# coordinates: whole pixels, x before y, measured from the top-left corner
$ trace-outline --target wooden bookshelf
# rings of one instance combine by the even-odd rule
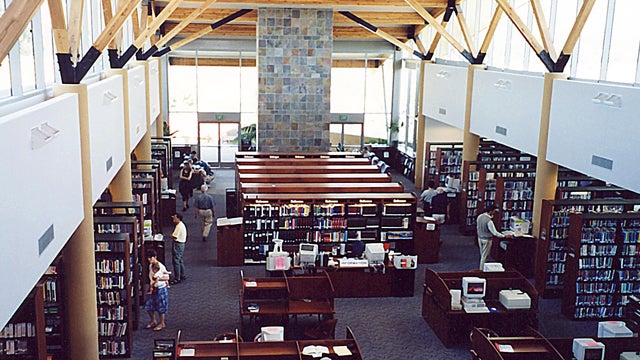
[[[560,297],[564,287],[564,278],[567,256],[567,247],[569,235],[569,218],[572,213],[623,213],[632,210],[634,205],[640,205],[640,200],[612,199],[598,199],[594,200],[572,199],[565,200],[543,200],[541,214],[540,239],[537,244],[535,281],[537,290],[543,297],[548,298]]]
[[[130,357],[133,343],[132,334],[138,307],[134,280],[134,274],[131,264],[135,263],[132,259],[132,251],[135,245],[130,242],[129,233],[95,233],[95,246],[97,306],[98,319],[99,353],[100,357]]]
[[[67,359],[67,341],[65,337],[65,330],[66,326],[65,321],[63,301],[64,296],[63,281],[63,272],[64,274],[62,259],[58,258],[47,270],[40,281],[43,292],[44,330],[46,338],[46,354],[53,360],[62,360]]]
[[[570,215],[569,234],[569,242],[567,248],[567,263],[564,283],[573,285],[564,287],[562,302],[562,312],[570,319],[600,320],[623,319],[629,296],[640,294],[640,279],[638,273],[640,266],[638,261],[640,246],[640,213],[614,214],[600,214],[576,213]]]
[[[153,231],[157,233],[161,232],[160,221],[161,207],[161,191],[160,180],[161,182],[160,162],[155,159],[150,161],[132,161],[132,183],[135,201],[144,201],[145,196],[149,205],[150,203],[149,212],[145,212],[145,219],[152,220]],[[142,182],[138,180],[150,179],[150,182]],[[141,195],[142,199],[138,199],[136,195]]]
[[[461,178],[462,170],[462,142],[443,142],[441,143],[426,143],[425,150],[425,158],[424,181],[423,187],[426,188],[426,184],[431,180],[438,186],[444,187],[446,178],[448,176],[459,179]]]
[[[131,309],[127,313],[127,318],[132,321],[129,325],[129,331],[137,329],[139,324],[139,303],[144,300],[144,288],[142,281],[144,268],[141,264],[139,257],[140,243],[141,237],[138,231],[139,227],[138,217],[132,216],[94,216],[94,224],[96,248],[96,265],[98,265],[98,255],[106,255],[105,259],[109,260],[109,256],[113,255],[107,251],[102,251],[104,245],[108,250],[111,245],[119,251],[113,253],[122,261],[127,263],[126,279],[127,290],[126,294],[128,294],[127,303],[131,305]],[[126,235],[126,253],[122,248],[125,244],[124,240],[114,235]],[[112,241],[103,236],[114,236]],[[97,272],[100,268],[96,267]]]
[[[629,302],[626,309],[625,322],[628,327],[637,335],[640,333],[640,296],[632,295],[628,297]]]
[[[413,230],[415,225],[416,203],[416,194],[402,193],[320,193],[318,194],[245,194],[243,198],[243,221],[244,255],[245,263],[264,263],[275,233],[284,241],[284,248],[288,251],[296,251],[300,242],[309,242],[318,243],[322,250],[330,250],[333,245],[360,239],[365,242],[388,242],[413,241]]]
[[[169,188],[172,188],[172,178],[171,174],[172,164],[172,158],[171,153],[172,149],[171,144],[171,137],[152,137],[151,148],[152,155],[152,159],[159,161],[161,166],[161,177],[167,178]]]
[[[27,297],[13,316],[0,332],[0,359],[5,360],[13,359],[20,360],[25,359],[46,360],[47,356],[45,328],[44,295],[44,291],[42,285],[37,285]]]

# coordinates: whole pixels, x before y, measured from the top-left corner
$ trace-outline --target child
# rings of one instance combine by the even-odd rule
[[[172,273],[166,270],[161,272],[159,263],[155,263],[151,264],[151,270],[154,274],[150,283],[149,288],[148,294],[153,294],[157,288],[167,286],[165,287],[169,288],[169,283],[165,280],[160,280],[163,276],[161,275],[169,275]]]

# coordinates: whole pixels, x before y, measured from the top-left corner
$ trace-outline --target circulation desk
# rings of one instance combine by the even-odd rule
[[[304,348],[308,346],[326,346],[330,352],[328,355],[331,359],[350,360],[362,360],[363,358],[358,343],[353,334],[350,328],[346,327],[346,339],[312,340],[267,342],[246,342],[224,343],[212,341],[177,341],[177,359],[197,359],[218,360],[224,358],[239,360],[290,360],[311,359],[310,356],[302,355]],[[352,355],[338,357],[334,349],[338,346],[346,347]],[[180,355],[191,351],[192,355]]]
[[[491,328],[499,333],[518,334],[528,326],[538,328],[538,293],[532,284],[516,270],[509,270],[502,272],[485,272],[478,270],[466,272],[435,272],[426,268],[422,308],[422,314],[424,318],[445,346],[449,347],[458,342],[466,343],[469,339],[469,334],[474,327]],[[462,277],[473,276],[486,279],[486,294],[484,298],[487,307],[496,309],[488,313],[467,313],[463,310],[451,310],[451,300],[450,289],[461,289]],[[531,307],[527,309],[514,309],[508,310],[499,303],[499,291],[504,289],[519,289],[528,294],[531,299]]]

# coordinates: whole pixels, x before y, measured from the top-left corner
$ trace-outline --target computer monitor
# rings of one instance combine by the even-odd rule
[[[259,341],[264,342],[280,341],[284,341],[284,327],[280,326],[268,326],[266,327],[261,327],[261,331]]]
[[[316,257],[318,253],[318,244],[301,243],[299,245],[300,263],[301,265],[310,264],[315,264]]]
[[[462,288],[463,296],[467,298],[478,298],[480,299],[484,298],[486,289],[486,279],[475,277],[462,277]]]

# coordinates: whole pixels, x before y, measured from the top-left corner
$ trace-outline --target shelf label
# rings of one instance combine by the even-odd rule
[[[300,200],[290,200],[290,203],[295,204],[300,204],[304,203],[304,201]]]
[[[338,203],[338,202],[337,200],[333,200],[325,199],[325,203]]]
[[[255,202],[258,204],[266,204],[270,202],[266,200],[260,200],[256,199]]]
[[[281,156],[274,155],[270,155],[269,158],[272,159],[279,159],[280,157]]]
[[[294,158],[297,159],[304,159],[305,157],[306,156],[299,155],[295,155]]]
[[[362,203],[372,203],[372,200],[368,200],[360,199],[359,202]]]
[[[406,200],[398,199],[393,199],[393,203],[404,203],[408,202]]]

